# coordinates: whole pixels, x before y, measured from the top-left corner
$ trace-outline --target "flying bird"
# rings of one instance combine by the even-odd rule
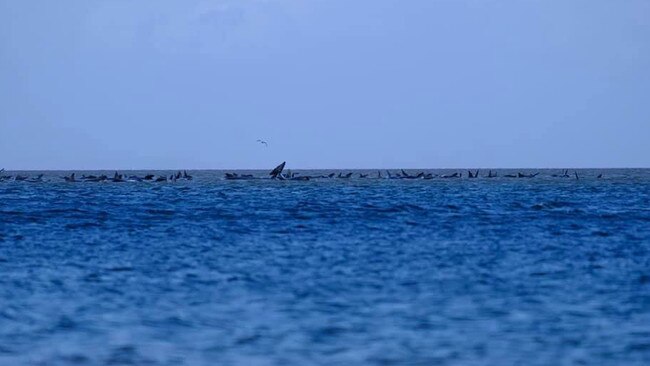
[[[258,143],[263,144],[267,147],[268,147],[268,143],[266,141],[258,139],[259,140],[256,140]]]

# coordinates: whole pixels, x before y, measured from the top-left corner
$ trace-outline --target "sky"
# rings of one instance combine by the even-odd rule
[[[177,0],[76,0],[0,0],[0,169],[269,169],[284,160],[290,168],[383,168],[650,167],[650,0],[575,0],[559,1],[537,0]],[[255,140],[267,140],[268,148]]]

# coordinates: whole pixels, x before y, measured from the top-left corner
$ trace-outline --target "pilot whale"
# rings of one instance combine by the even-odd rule
[[[286,162],[283,162],[280,164],[269,173],[272,179],[278,178],[278,177],[282,172],[283,171],[286,164]]]
[[[452,174],[446,174],[439,176],[442,178],[461,178],[462,176],[462,174],[460,174],[457,172],[456,172]]]

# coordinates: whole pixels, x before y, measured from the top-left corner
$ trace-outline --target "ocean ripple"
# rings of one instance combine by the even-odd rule
[[[56,177],[64,173],[45,172],[46,183],[0,182],[0,365],[288,365],[487,364],[510,365],[650,365],[650,172],[646,170],[604,171],[605,179],[595,179],[596,173],[584,171],[579,181],[540,176],[533,179],[422,180],[222,181],[222,172],[193,172],[195,180],[175,183],[65,183]]]

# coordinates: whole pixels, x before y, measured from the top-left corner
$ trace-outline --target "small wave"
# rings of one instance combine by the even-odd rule
[[[65,228],[71,230],[80,229],[99,228],[103,226],[102,224],[95,222],[84,222],[80,223],[70,223],[65,225]]]
[[[592,235],[600,237],[607,237],[611,236],[611,233],[604,231],[597,230],[593,232],[592,231]]]
[[[106,268],[107,271],[114,272],[129,272],[134,270],[134,268],[130,266],[115,266],[117,267],[112,267]]]
[[[71,207],[72,208],[56,209],[57,208],[52,209],[48,209],[41,212],[43,214],[50,215],[67,214],[76,213],[85,214],[89,213],[89,211],[77,208]]]
[[[153,215],[158,215],[171,216],[175,214],[176,213],[174,210],[158,209],[147,209],[146,212]]]

